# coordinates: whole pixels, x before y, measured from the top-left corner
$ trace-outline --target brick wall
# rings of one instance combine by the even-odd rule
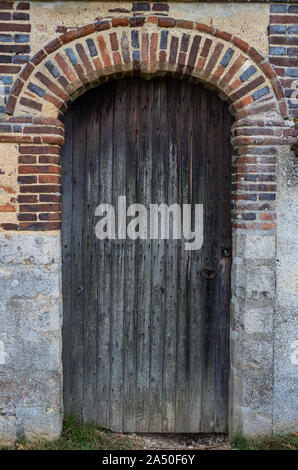
[[[298,4],[286,3],[271,3],[270,8],[269,45],[269,49],[270,61],[279,77],[284,88],[289,110],[290,117],[298,118],[298,28]]]
[[[4,109],[10,90],[15,78],[18,74],[25,63],[28,62],[30,55],[30,33],[31,29],[30,20],[30,2],[20,2],[0,1],[0,113],[3,113]]]

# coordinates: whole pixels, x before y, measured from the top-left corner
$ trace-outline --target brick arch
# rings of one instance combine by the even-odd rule
[[[139,74],[145,78],[168,74],[180,78],[185,77],[194,83],[201,82],[217,91],[221,97],[229,103],[231,112],[237,117],[232,129],[233,161],[232,211],[233,227],[242,230],[275,230],[276,166],[277,146],[292,143],[283,119],[288,115],[281,86],[267,59],[241,39],[209,26],[194,22],[163,17],[131,18],[121,17],[100,21],[71,31],[53,40],[32,57],[20,74],[12,90],[6,110],[6,115],[0,124],[0,142],[18,143],[19,159],[17,187],[20,195],[9,202],[9,211],[16,213],[15,217],[10,216],[0,227],[5,230],[55,230],[60,228],[61,214],[61,198],[57,195],[61,190],[60,150],[64,142],[64,125],[58,118],[66,111],[68,103],[74,100],[85,91],[107,80],[133,74]]]
[[[177,77],[185,77],[194,82],[199,81],[218,91],[221,97],[229,102],[231,111],[238,119],[267,111],[275,111],[284,117],[288,114],[282,88],[276,75],[267,59],[251,46],[239,38],[210,26],[190,21],[156,17],[140,18],[121,17],[96,22],[68,32],[56,38],[35,54],[19,75],[11,92],[6,109],[6,114],[19,116],[26,115],[58,117],[65,112],[68,103],[87,90],[106,80],[120,77],[126,74],[139,74],[147,78],[158,75],[170,74]]]

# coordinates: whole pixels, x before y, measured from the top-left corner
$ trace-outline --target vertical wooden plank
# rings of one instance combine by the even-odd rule
[[[164,288],[164,308],[163,339],[164,343],[163,360],[163,417],[162,428],[163,432],[171,432],[175,430],[176,400],[176,359],[177,309],[177,246],[179,242],[172,238],[173,234],[172,215],[169,226],[170,228],[170,239],[164,241],[164,276],[163,280]],[[163,101],[160,105],[164,111],[160,118],[161,140],[161,172],[163,175],[160,185],[163,191],[160,202],[170,205],[178,202],[178,173],[177,169],[178,161],[178,143],[180,131],[177,121],[180,108],[179,104],[180,90],[175,81],[168,79],[160,82]]]
[[[204,267],[204,256],[205,244],[209,242],[204,236],[202,248],[198,251],[194,251],[191,255],[191,265],[189,287],[190,308],[189,349],[189,401],[188,428],[190,432],[200,432],[201,428],[202,384],[204,379],[202,372],[202,366],[204,358],[204,282],[202,276],[202,271]],[[205,168],[207,123],[206,116],[206,93],[199,87],[195,87],[191,93],[193,101],[193,150],[192,173],[192,200],[193,204],[203,204],[204,214],[206,210],[205,203]]]
[[[149,381],[150,361],[149,357],[150,347],[150,320],[151,298],[151,281],[150,277],[151,263],[151,245],[150,240],[143,240],[139,239],[137,242],[138,258],[138,270],[137,274],[138,278],[138,304],[137,309],[138,313],[137,324],[137,341],[136,386],[136,431],[141,432],[148,430],[149,426]],[[152,170],[151,147],[152,143],[148,141],[147,136],[151,134],[152,119],[149,113],[151,96],[149,90],[151,89],[143,82],[141,86],[141,94],[139,154],[137,185],[137,201],[147,207],[151,203],[152,197],[151,190]]]
[[[217,246],[218,216],[218,197],[214,197],[219,188],[217,176],[218,172],[218,155],[220,142],[219,141],[218,110],[216,106],[216,97],[209,94],[208,99],[207,117],[208,127],[206,151],[206,208],[207,212],[206,225],[206,239],[209,242],[206,244],[205,257],[206,268],[210,269],[211,276],[205,274],[205,324],[205,349],[203,399],[202,420],[202,432],[211,432],[215,430],[215,409],[216,403],[215,392],[216,372],[215,368],[216,346],[216,318],[217,314],[216,307],[218,304],[218,255]]]
[[[98,252],[97,262],[98,270],[98,316],[97,339],[98,354],[97,361],[97,373],[96,420],[98,424],[109,426],[110,404],[110,342],[111,330],[110,326],[111,298],[110,292],[112,280],[111,275],[111,261],[112,245],[113,241],[107,240],[97,240]],[[100,114],[100,163],[99,186],[99,198],[98,203],[105,203],[112,204],[112,186],[113,164],[113,122],[114,88],[109,84],[102,87],[99,97],[101,103]]]
[[[164,287],[164,263],[165,243],[162,239],[151,240],[152,251],[151,256],[151,299],[150,358],[150,389],[149,430],[153,432],[160,432],[162,429],[162,381],[163,345],[165,288]],[[164,133],[161,132],[161,115],[166,112],[163,107],[165,98],[164,96],[165,90],[160,88],[159,81],[153,82],[150,87],[151,91],[150,113],[153,124],[151,137],[152,141],[152,203],[157,204],[164,202],[164,182],[163,161],[165,157],[165,147],[166,143]]]
[[[63,388],[64,410],[66,416],[70,414],[70,398],[71,394],[70,369],[69,365],[71,358],[71,344],[72,340],[71,336],[72,296],[71,288],[72,280],[72,226],[73,222],[72,217],[72,149],[73,123],[73,113],[72,108],[66,113],[64,120],[66,136],[65,144],[62,150],[62,154],[61,158],[62,164],[62,229],[61,233],[62,241],[62,281],[63,303],[63,320],[62,335],[63,339],[62,358],[64,366],[63,383]]]
[[[175,386],[176,378],[176,324],[177,320],[176,316],[177,272],[177,259],[175,249],[177,242],[170,239],[165,241],[165,265],[164,286],[165,292],[164,315],[164,342],[163,365],[163,423],[162,428],[163,432],[169,432],[174,431],[175,427],[176,403],[176,390]],[[167,111],[162,115],[160,124],[162,143],[165,142],[165,146],[161,153],[161,159],[163,159],[163,182],[164,190],[163,201],[168,205],[173,203],[176,195],[177,185],[177,174],[172,174],[177,172],[178,151],[177,150],[178,145],[173,142],[169,139],[169,131],[173,120],[177,119],[177,111],[176,106],[180,96],[180,89],[174,81],[168,80],[160,83],[164,98],[162,108]],[[171,109],[168,109],[168,105],[169,99],[172,103]],[[179,131],[176,127],[175,132]]]
[[[86,147],[86,109],[83,102],[79,101],[75,107],[73,120],[75,132],[73,134],[73,201],[72,212],[73,216],[72,237],[73,250],[72,263],[72,303],[71,326],[72,333],[71,338],[71,362],[70,366],[71,370],[71,413],[82,420],[83,396],[83,382],[84,332],[84,263],[82,263],[83,255],[83,242],[85,226],[84,212],[86,199],[85,182],[86,172],[84,155]]]
[[[124,342],[123,355],[123,432],[131,432],[135,431],[135,427],[136,373],[136,325],[138,312],[137,307],[137,292],[136,241],[127,238],[126,242],[125,257],[125,284],[124,288],[125,296],[123,331]],[[126,187],[127,207],[136,202],[136,174],[139,145],[139,131],[140,83],[138,80],[132,79],[132,86],[128,86],[131,82],[127,83],[127,103],[125,123],[126,127]]]
[[[232,117],[226,108],[223,105],[220,109],[221,115],[221,125],[222,131],[220,135],[221,142],[218,163],[218,183],[221,193],[218,203],[219,225],[217,245],[218,243],[218,257],[219,261],[218,272],[218,300],[216,334],[216,399],[215,429],[227,431],[228,421],[228,387],[229,365],[229,324],[230,288],[231,253],[232,249],[231,242],[232,238],[231,229],[230,196],[231,189],[232,157],[232,150],[230,137],[232,121]]]
[[[99,183],[99,107],[98,92],[95,90],[87,94],[85,103],[87,124],[86,133],[86,148],[85,152],[86,168],[86,199],[84,221],[85,228],[84,239],[83,258],[82,262],[84,266],[85,276],[85,287],[84,291],[85,295],[84,312],[84,380],[83,384],[84,388],[83,419],[87,422],[94,422],[96,418],[96,414],[94,412],[96,408],[97,372],[97,308],[98,298],[97,285],[98,281],[97,276],[97,259],[96,255],[97,247],[97,240],[95,234],[95,210],[98,203]]]
[[[125,240],[118,239],[113,241],[111,257],[111,268],[112,274],[110,290],[111,290],[111,303],[110,320],[111,324],[110,333],[110,399],[110,414],[109,425],[112,430],[122,431],[122,404],[123,382],[123,323],[124,301],[124,278]],[[113,139],[113,207],[117,207],[119,196],[124,196],[126,191],[126,94],[127,87],[126,81],[120,81],[117,87],[115,87],[114,110]],[[117,209],[116,214],[116,227],[118,227],[118,219],[120,216]]]

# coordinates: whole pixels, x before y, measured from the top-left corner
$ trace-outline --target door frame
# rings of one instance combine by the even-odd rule
[[[267,184],[260,167],[254,182],[248,176],[250,164],[267,162],[275,168],[277,158],[288,141],[279,137],[283,131],[287,108],[279,81],[266,58],[243,40],[230,34],[196,22],[158,17],[138,18],[121,17],[99,21],[71,31],[55,38],[32,58],[21,72],[11,92],[6,109],[9,122],[27,130],[21,135],[14,130],[2,131],[2,145],[16,144],[18,155],[35,155],[38,166],[38,155],[51,153],[58,158],[64,139],[63,125],[59,119],[67,108],[67,102],[74,99],[88,89],[108,80],[135,73],[147,78],[168,74],[204,84],[213,89],[230,103],[230,110],[236,119],[232,132],[234,185],[232,189],[233,259],[231,279],[232,291],[230,332],[231,362],[229,412],[229,433],[234,434],[238,432],[265,434],[273,430],[273,347],[271,339],[274,334],[274,311],[276,259],[275,251],[276,227],[276,185],[273,177],[271,184]],[[56,251],[60,243],[60,222],[58,217],[37,222],[21,221],[2,223],[2,230],[39,232],[44,239],[56,239]],[[60,434],[62,418],[61,384],[54,389],[58,403],[55,408],[54,434]],[[256,79],[249,79],[247,83],[238,80],[242,70],[235,65],[248,62],[256,71]],[[62,380],[61,364],[61,326],[57,331],[58,348],[51,350],[57,365],[55,369]],[[259,332],[257,325],[261,321],[265,296],[267,300],[268,321]],[[61,284],[61,252],[58,248],[56,281]],[[137,31],[141,46],[136,48],[131,39],[131,31]],[[34,83],[37,96],[29,100],[26,93]],[[62,306],[60,300],[53,314],[59,323]],[[41,421],[48,418],[43,409],[36,411]],[[264,207],[265,203],[270,205],[270,218]],[[45,62],[51,62],[52,66],[44,67]],[[45,193],[40,186],[36,192]],[[40,256],[47,251],[45,247],[40,252]],[[26,188],[20,184],[20,193]],[[22,213],[21,202],[17,210]],[[56,213],[60,214],[61,208],[57,207]],[[272,176],[277,171],[273,167]],[[268,391],[264,397],[263,389]]]

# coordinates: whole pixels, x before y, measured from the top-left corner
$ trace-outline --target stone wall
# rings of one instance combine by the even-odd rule
[[[295,54],[297,14],[295,2],[167,2],[65,2],[0,2],[0,75],[2,97],[0,131],[0,319],[0,437],[7,442],[20,437],[43,436],[51,440],[60,434],[62,419],[61,323],[62,319],[61,290],[61,178],[60,153],[64,140],[64,129],[60,119],[70,102],[89,89],[107,80],[137,73],[146,78],[166,74],[204,84],[228,102],[236,121],[232,129],[233,159],[232,211],[233,225],[233,249],[231,330],[230,433],[267,434],[277,430],[297,428],[297,287],[295,283],[295,264],[298,260],[296,234],[297,193],[295,189],[295,159],[292,147],[296,140],[294,126],[297,109],[295,98],[297,63]]]

